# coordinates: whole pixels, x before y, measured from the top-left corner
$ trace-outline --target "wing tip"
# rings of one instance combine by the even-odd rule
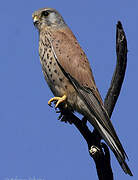
[[[131,171],[126,162],[123,162],[121,165],[121,166],[125,173],[131,175],[129,176],[133,176],[133,175]]]
[[[131,175],[129,176],[133,176],[133,175],[125,160],[125,158],[121,158],[123,157],[119,155],[121,154],[117,154],[115,151],[115,155],[121,167],[125,173]]]

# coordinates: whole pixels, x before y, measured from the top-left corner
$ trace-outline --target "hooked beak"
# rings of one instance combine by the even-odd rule
[[[33,22],[36,27],[38,24],[38,20],[39,20],[37,15],[34,15],[33,18]]]

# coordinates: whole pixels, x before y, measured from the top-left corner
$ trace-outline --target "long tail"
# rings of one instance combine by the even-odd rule
[[[120,165],[126,174],[129,174],[130,176],[134,176],[133,175],[125,160],[128,158],[115,131],[108,115],[105,109],[100,103],[93,92],[89,89],[81,86],[80,85],[70,74],[66,72],[60,64],[57,58],[55,52],[54,54],[55,58],[59,66],[63,73],[74,87],[74,88],[78,93],[78,94],[86,107],[88,114],[85,116],[87,116],[90,123],[98,130],[102,137],[111,149],[115,155]],[[54,48],[53,51],[54,53]]]
[[[94,120],[99,123],[97,123],[97,125],[96,129],[98,129],[100,134],[101,134],[102,138],[104,139],[115,155],[120,165],[126,174],[129,174],[130,176],[134,176],[133,175],[126,162],[125,161],[126,157],[127,157],[125,152],[120,149],[122,149],[121,145],[122,147],[121,143],[120,145],[116,145],[118,144],[112,137],[102,126],[99,122],[98,122],[98,120]],[[89,120],[92,125],[93,120],[93,116],[92,119]]]
[[[104,106],[101,105],[95,95],[90,89],[80,86],[77,81],[68,74],[68,76],[74,87],[78,93],[81,99],[84,103],[86,106],[85,111],[88,110],[86,115],[89,121],[94,127],[94,128],[98,130],[102,137],[111,149],[115,155],[120,165],[125,173],[131,175],[129,176],[133,176],[133,175],[125,160],[128,159],[127,155],[123,148],[121,143],[117,135],[111,122],[107,112],[104,107]]]

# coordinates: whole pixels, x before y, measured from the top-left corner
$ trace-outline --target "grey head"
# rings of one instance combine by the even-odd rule
[[[34,24],[38,30],[40,30],[44,27],[55,28],[60,28],[64,26],[66,26],[66,25],[62,17],[55,9],[51,8],[42,8],[38,10],[33,13],[32,16]]]

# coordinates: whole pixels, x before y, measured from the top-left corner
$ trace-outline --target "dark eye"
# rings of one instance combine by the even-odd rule
[[[42,17],[43,16],[47,17],[49,14],[49,12],[47,11],[43,11],[42,13]]]

